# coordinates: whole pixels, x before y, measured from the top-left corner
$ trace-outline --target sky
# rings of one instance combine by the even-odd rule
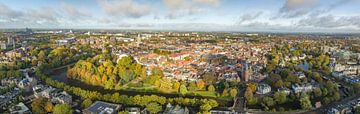
[[[78,29],[125,29],[158,30],[174,30],[197,31],[245,31],[288,32],[360,32],[360,0],[0,0],[0,28],[55,28]]]

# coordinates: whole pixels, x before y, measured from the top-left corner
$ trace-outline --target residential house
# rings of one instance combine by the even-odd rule
[[[264,84],[259,84],[257,87],[257,92],[255,93],[260,94],[266,94],[270,92],[271,92],[271,87],[267,84],[266,84],[262,83]]]

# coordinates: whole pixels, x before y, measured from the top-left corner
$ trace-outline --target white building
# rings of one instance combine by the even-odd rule
[[[313,85],[312,85],[309,83],[302,85],[296,84],[292,85],[292,88],[295,93],[303,92],[307,92],[313,90],[314,89]]]
[[[270,92],[271,92],[271,87],[269,85],[265,84],[259,84],[257,87],[257,92],[255,93],[260,94],[266,94]]]

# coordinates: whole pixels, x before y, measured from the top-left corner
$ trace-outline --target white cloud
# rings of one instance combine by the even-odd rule
[[[212,7],[217,7],[221,2],[221,0],[163,0],[163,2],[167,9],[169,10],[168,13],[165,18],[171,19],[175,19],[179,17],[191,15],[198,14],[203,12],[206,11],[207,8]]]
[[[65,3],[61,5],[61,11],[65,13],[62,14],[65,14],[69,16],[70,18],[75,19],[87,17],[91,17],[91,13],[90,13],[83,9],[81,9],[78,7],[68,4],[65,4]]]
[[[193,0],[194,2],[199,3],[204,5],[208,5],[217,6],[219,5],[221,1],[219,0]]]
[[[99,3],[101,7],[105,12],[106,13],[111,16],[125,16],[129,17],[138,18],[143,16],[149,14],[151,9],[149,5],[143,4],[138,3],[133,0],[119,0],[115,1],[103,0],[98,0]]]

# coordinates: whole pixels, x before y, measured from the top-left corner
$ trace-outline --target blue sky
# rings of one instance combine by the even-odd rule
[[[360,32],[360,0],[0,0],[0,28],[23,28],[27,27],[34,28],[79,28],[110,29],[139,29],[162,30],[183,30],[206,31],[271,31],[292,32],[296,31],[301,32]]]

